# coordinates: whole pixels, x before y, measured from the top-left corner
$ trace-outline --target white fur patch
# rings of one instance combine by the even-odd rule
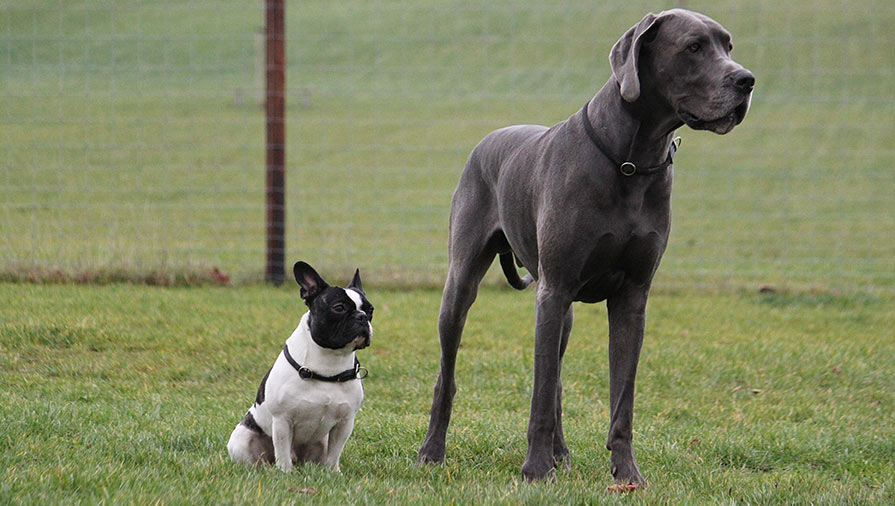
[[[352,289],[345,289],[346,294],[348,295],[355,304],[358,311],[361,311],[362,302],[362,298],[360,294],[356,290]]]

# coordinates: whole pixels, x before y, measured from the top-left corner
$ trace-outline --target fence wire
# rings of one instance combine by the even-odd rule
[[[553,124],[575,113],[609,78],[608,51],[617,38],[649,11],[681,6],[709,14],[733,33],[735,58],[758,76],[752,108],[745,122],[726,137],[682,128],[683,146],[676,159],[672,237],[657,279],[657,286],[779,285],[836,289],[895,289],[895,133],[894,3],[872,0],[800,2],[734,1],[625,2],[624,6],[586,0],[553,2],[391,1],[289,1],[286,8],[287,98],[286,263],[303,258],[337,279],[360,267],[371,283],[439,283],[446,270],[447,224],[451,195],[470,149],[490,130],[515,123]],[[264,267],[263,3],[258,1],[31,1],[0,2],[0,267],[4,278],[148,279],[205,276],[223,280],[260,280]]]

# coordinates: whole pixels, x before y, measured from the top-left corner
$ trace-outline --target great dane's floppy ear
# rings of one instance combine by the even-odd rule
[[[364,292],[361,279],[358,268],[356,271],[351,282],[347,288],[353,289],[361,293],[365,293]]]
[[[305,300],[306,304],[310,305],[311,301],[323,290],[329,286],[309,264],[299,261],[294,264],[293,271],[295,278],[301,289],[300,294],[301,298]]]
[[[640,82],[638,72],[638,59],[644,37],[650,30],[657,26],[656,22],[661,17],[649,12],[638,24],[629,29],[616,43],[613,47],[610,54],[610,61],[612,72],[619,84],[622,98],[628,102],[634,102],[640,97]]]

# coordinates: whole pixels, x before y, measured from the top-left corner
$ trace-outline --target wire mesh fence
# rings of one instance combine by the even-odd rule
[[[733,33],[736,58],[758,76],[753,104],[746,121],[726,137],[681,128],[683,146],[676,158],[671,241],[659,271],[657,286],[770,284],[841,289],[895,289],[895,132],[894,6],[891,2],[824,0],[815,3],[754,1],[602,2],[571,0],[559,2],[381,1],[287,2],[286,262],[304,259],[336,277],[359,266],[373,283],[439,283],[447,269],[446,240],[450,198],[469,151],[489,130],[516,123],[554,124],[575,113],[609,78],[608,51],[620,35],[649,11],[681,6],[709,14]],[[265,256],[263,63],[262,1],[32,1],[0,2],[0,270],[6,278],[48,277],[149,279],[204,276],[249,280],[263,278]]]

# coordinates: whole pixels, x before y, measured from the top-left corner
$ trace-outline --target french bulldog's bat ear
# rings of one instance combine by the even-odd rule
[[[361,293],[365,293],[364,292],[362,285],[361,277],[360,276],[359,269],[356,269],[356,271],[351,282],[348,287],[349,288],[354,289]]]
[[[293,271],[295,278],[301,289],[300,294],[301,298],[309,305],[311,300],[323,290],[329,286],[315,270],[307,263],[299,261],[294,264]]]

